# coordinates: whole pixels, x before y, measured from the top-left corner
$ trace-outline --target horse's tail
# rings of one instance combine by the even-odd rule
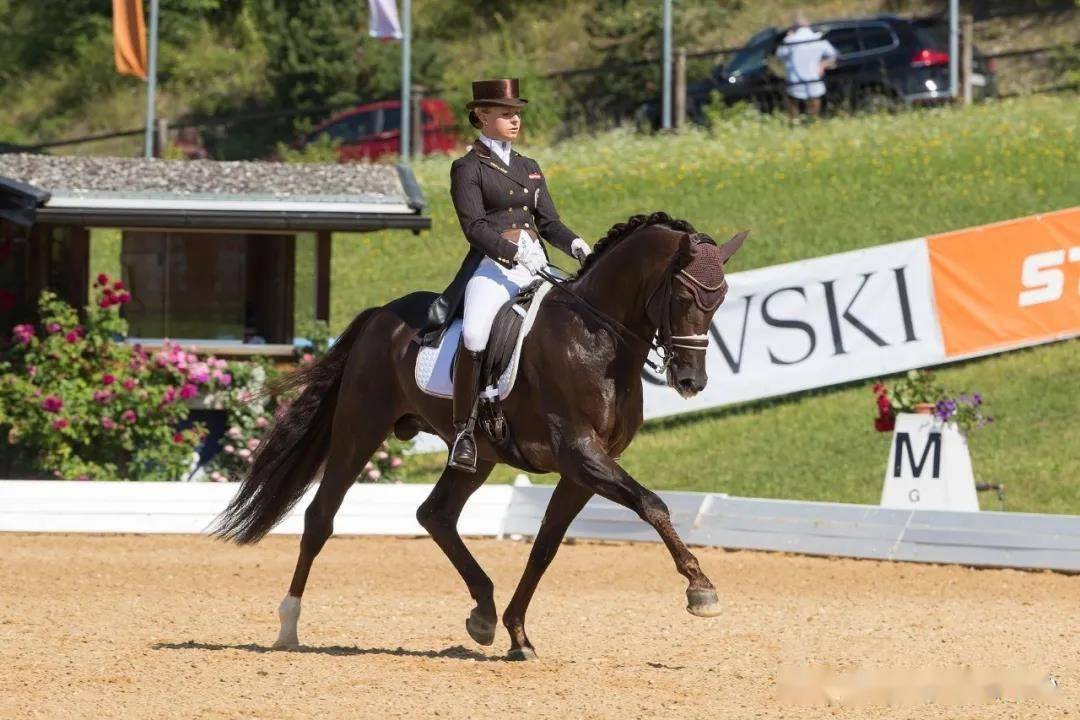
[[[299,368],[270,386],[270,391],[275,394],[303,387],[301,394],[287,409],[260,445],[235,497],[217,519],[212,532],[219,537],[242,544],[256,543],[263,538],[299,500],[315,478],[329,452],[332,423],[337,403],[337,397],[351,347],[377,308],[371,308],[358,315],[323,358],[308,367]]]

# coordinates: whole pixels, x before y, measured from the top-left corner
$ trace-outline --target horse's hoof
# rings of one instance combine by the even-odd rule
[[[686,592],[688,601],[687,610],[689,613],[698,617],[713,617],[721,615],[723,611],[716,592],[714,589],[691,589]]]
[[[512,648],[508,653],[506,659],[509,661],[537,661],[539,659],[535,651],[530,647],[523,647],[521,648]]]
[[[294,651],[300,649],[300,643],[295,639],[289,640],[278,639],[272,646],[272,650],[283,650]]]
[[[496,632],[496,623],[483,617],[474,609],[470,614],[466,621],[465,626],[470,637],[479,644],[485,646],[489,646],[493,644]]]

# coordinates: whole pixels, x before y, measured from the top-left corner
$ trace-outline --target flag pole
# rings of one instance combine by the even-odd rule
[[[402,0],[402,45],[401,74],[400,149],[401,162],[408,164],[411,160],[411,127],[410,120],[411,98],[411,70],[410,65],[411,43],[411,0]]]
[[[671,61],[672,57],[672,0],[663,0],[662,56],[662,110],[661,127],[666,130],[672,128],[672,87]]]
[[[145,157],[150,158],[154,156],[154,106],[156,86],[156,74],[159,4],[159,0],[151,0],[148,60],[146,120],[145,145],[144,150]],[[165,141],[162,137],[162,146]]]

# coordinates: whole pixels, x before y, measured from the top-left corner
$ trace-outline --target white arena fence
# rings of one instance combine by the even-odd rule
[[[987,512],[983,513],[892,509],[861,505],[731,497],[724,494],[687,492],[660,492],[671,511],[673,523],[685,541],[692,545],[877,559],[1080,572],[1080,516]],[[238,488],[236,484],[30,481],[0,481],[0,531],[88,533],[204,533]],[[432,485],[357,484],[350,490],[335,520],[336,535],[426,535],[415,519],[415,510],[431,491]],[[462,535],[504,538],[526,538],[535,535],[554,486],[522,484],[482,486],[467,503],[458,526]],[[608,501],[594,497],[569,529],[569,538],[659,542],[656,532],[631,512]],[[303,512],[315,491],[313,487],[273,532],[298,535],[303,529]]]

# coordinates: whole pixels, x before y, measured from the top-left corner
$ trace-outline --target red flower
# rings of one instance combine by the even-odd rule
[[[63,429],[67,427],[68,423],[67,419],[63,418],[59,418],[52,423],[53,429],[58,431]]]
[[[104,286],[108,284],[109,280],[108,276],[104,273],[100,273],[96,279],[96,286]]]
[[[121,415],[121,419],[125,422],[129,424],[133,424],[137,421],[137,416],[134,410],[130,409],[126,409]]]
[[[79,334],[74,329],[65,334],[65,341],[70,344],[78,342],[80,338]]]
[[[173,436],[173,442],[177,444],[182,444],[185,440],[184,436],[182,432],[176,432]]]
[[[197,395],[198,394],[198,390],[197,386],[191,383],[186,383],[182,388],[179,394],[182,399],[188,399]]]
[[[102,378],[102,383],[104,386],[108,386],[114,383],[116,379],[112,374],[105,373]]]
[[[872,390],[876,394],[881,394],[885,392],[885,386],[880,380],[874,383]]]
[[[60,411],[63,406],[63,402],[60,397],[53,395],[49,395],[42,401],[41,406],[46,412],[54,413]]]
[[[895,417],[890,414],[888,415],[882,415],[874,419],[874,426],[877,431],[882,432],[891,432],[895,426]]]
[[[124,290],[125,287],[123,282],[118,280],[113,284],[113,288],[115,291],[119,291]]]

